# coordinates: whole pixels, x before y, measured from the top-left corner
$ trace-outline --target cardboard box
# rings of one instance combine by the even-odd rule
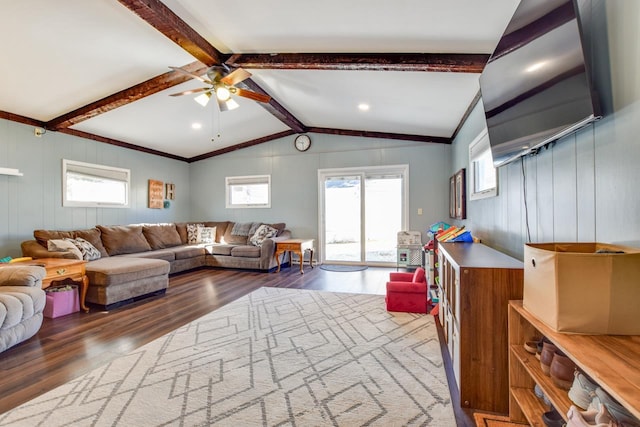
[[[80,308],[79,303],[79,299],[77,286],[71,286],[72,290],[52,292],[50,288],[45,289],[46,295],[46,304],[43,313],[46,318],[55,318],[76,312],[78,312]]]
[[[640,335],[640,252],[640,248],[629,247],[600,243],[542,243],[540,244],[526,244],[524,251],[524,289],[523,306],[547,325],[560,332],[589,334]]]

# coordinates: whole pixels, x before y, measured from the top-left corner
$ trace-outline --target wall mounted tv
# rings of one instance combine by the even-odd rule
[[[480,77],[480,85],[494,166],[498,167],[537,150],[541,147],[574,131],[600,116],[598,101],[592,89],[589,71],[590,64],[583,49],[582,26],[575,0],[522,0]]]

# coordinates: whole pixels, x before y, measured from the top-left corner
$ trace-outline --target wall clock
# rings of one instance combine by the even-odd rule
[[[296,137],[294,142],[295,148],[299,151],[303,152],[309,149],[309,148],[311,144],[311,140],[309,136],[305,134],[301,134]]]

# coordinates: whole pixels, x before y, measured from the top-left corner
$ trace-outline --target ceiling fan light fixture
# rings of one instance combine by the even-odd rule
[[[228,99],[226,102],[226,104],[229,110],[231,110],[235,109],[239,107],[239,105],[236,101],[232,99]]]
[[[229,89],[224,86],[219,85],[221,86],[217,86],[215,91],[216,93],[216,97],[221,101],[226,101],[230,99],[231,95],[231,93]]]
[[[208,103],[211,96],[211,93],[209,92],[205,93],[204,93],[194,98],[194,100],[204,107],[206,107]]]

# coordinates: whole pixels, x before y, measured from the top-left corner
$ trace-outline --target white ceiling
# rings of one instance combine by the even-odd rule
[[[305,2],[299,0],[223,2],[216,0],[163,0],[168,7],[219,51],[227,53],[491,53],[520,0],[449,0],[368,0]],[[44,122],[169,71],[168,66],[183,66],[197,60],[116,0],[23,0],[1,2],[0,32],[3,42],[0,70],[0,110]],[[406,71],[249,69],[255,82],[307,127],[445,137],[451,137],[478,91],[478,74]],[[290,129],[256,102],[238,97],[239,109],[220,113],[213,102],[203,109],[189,96],[169,98],[168,94],[202,86],[194,79],[73,125],[73,129],[188,158]],[[356,107],[363,102],[371,105],[365,113]],[[191,129],[193,121],[203,124],[199,131]]]

